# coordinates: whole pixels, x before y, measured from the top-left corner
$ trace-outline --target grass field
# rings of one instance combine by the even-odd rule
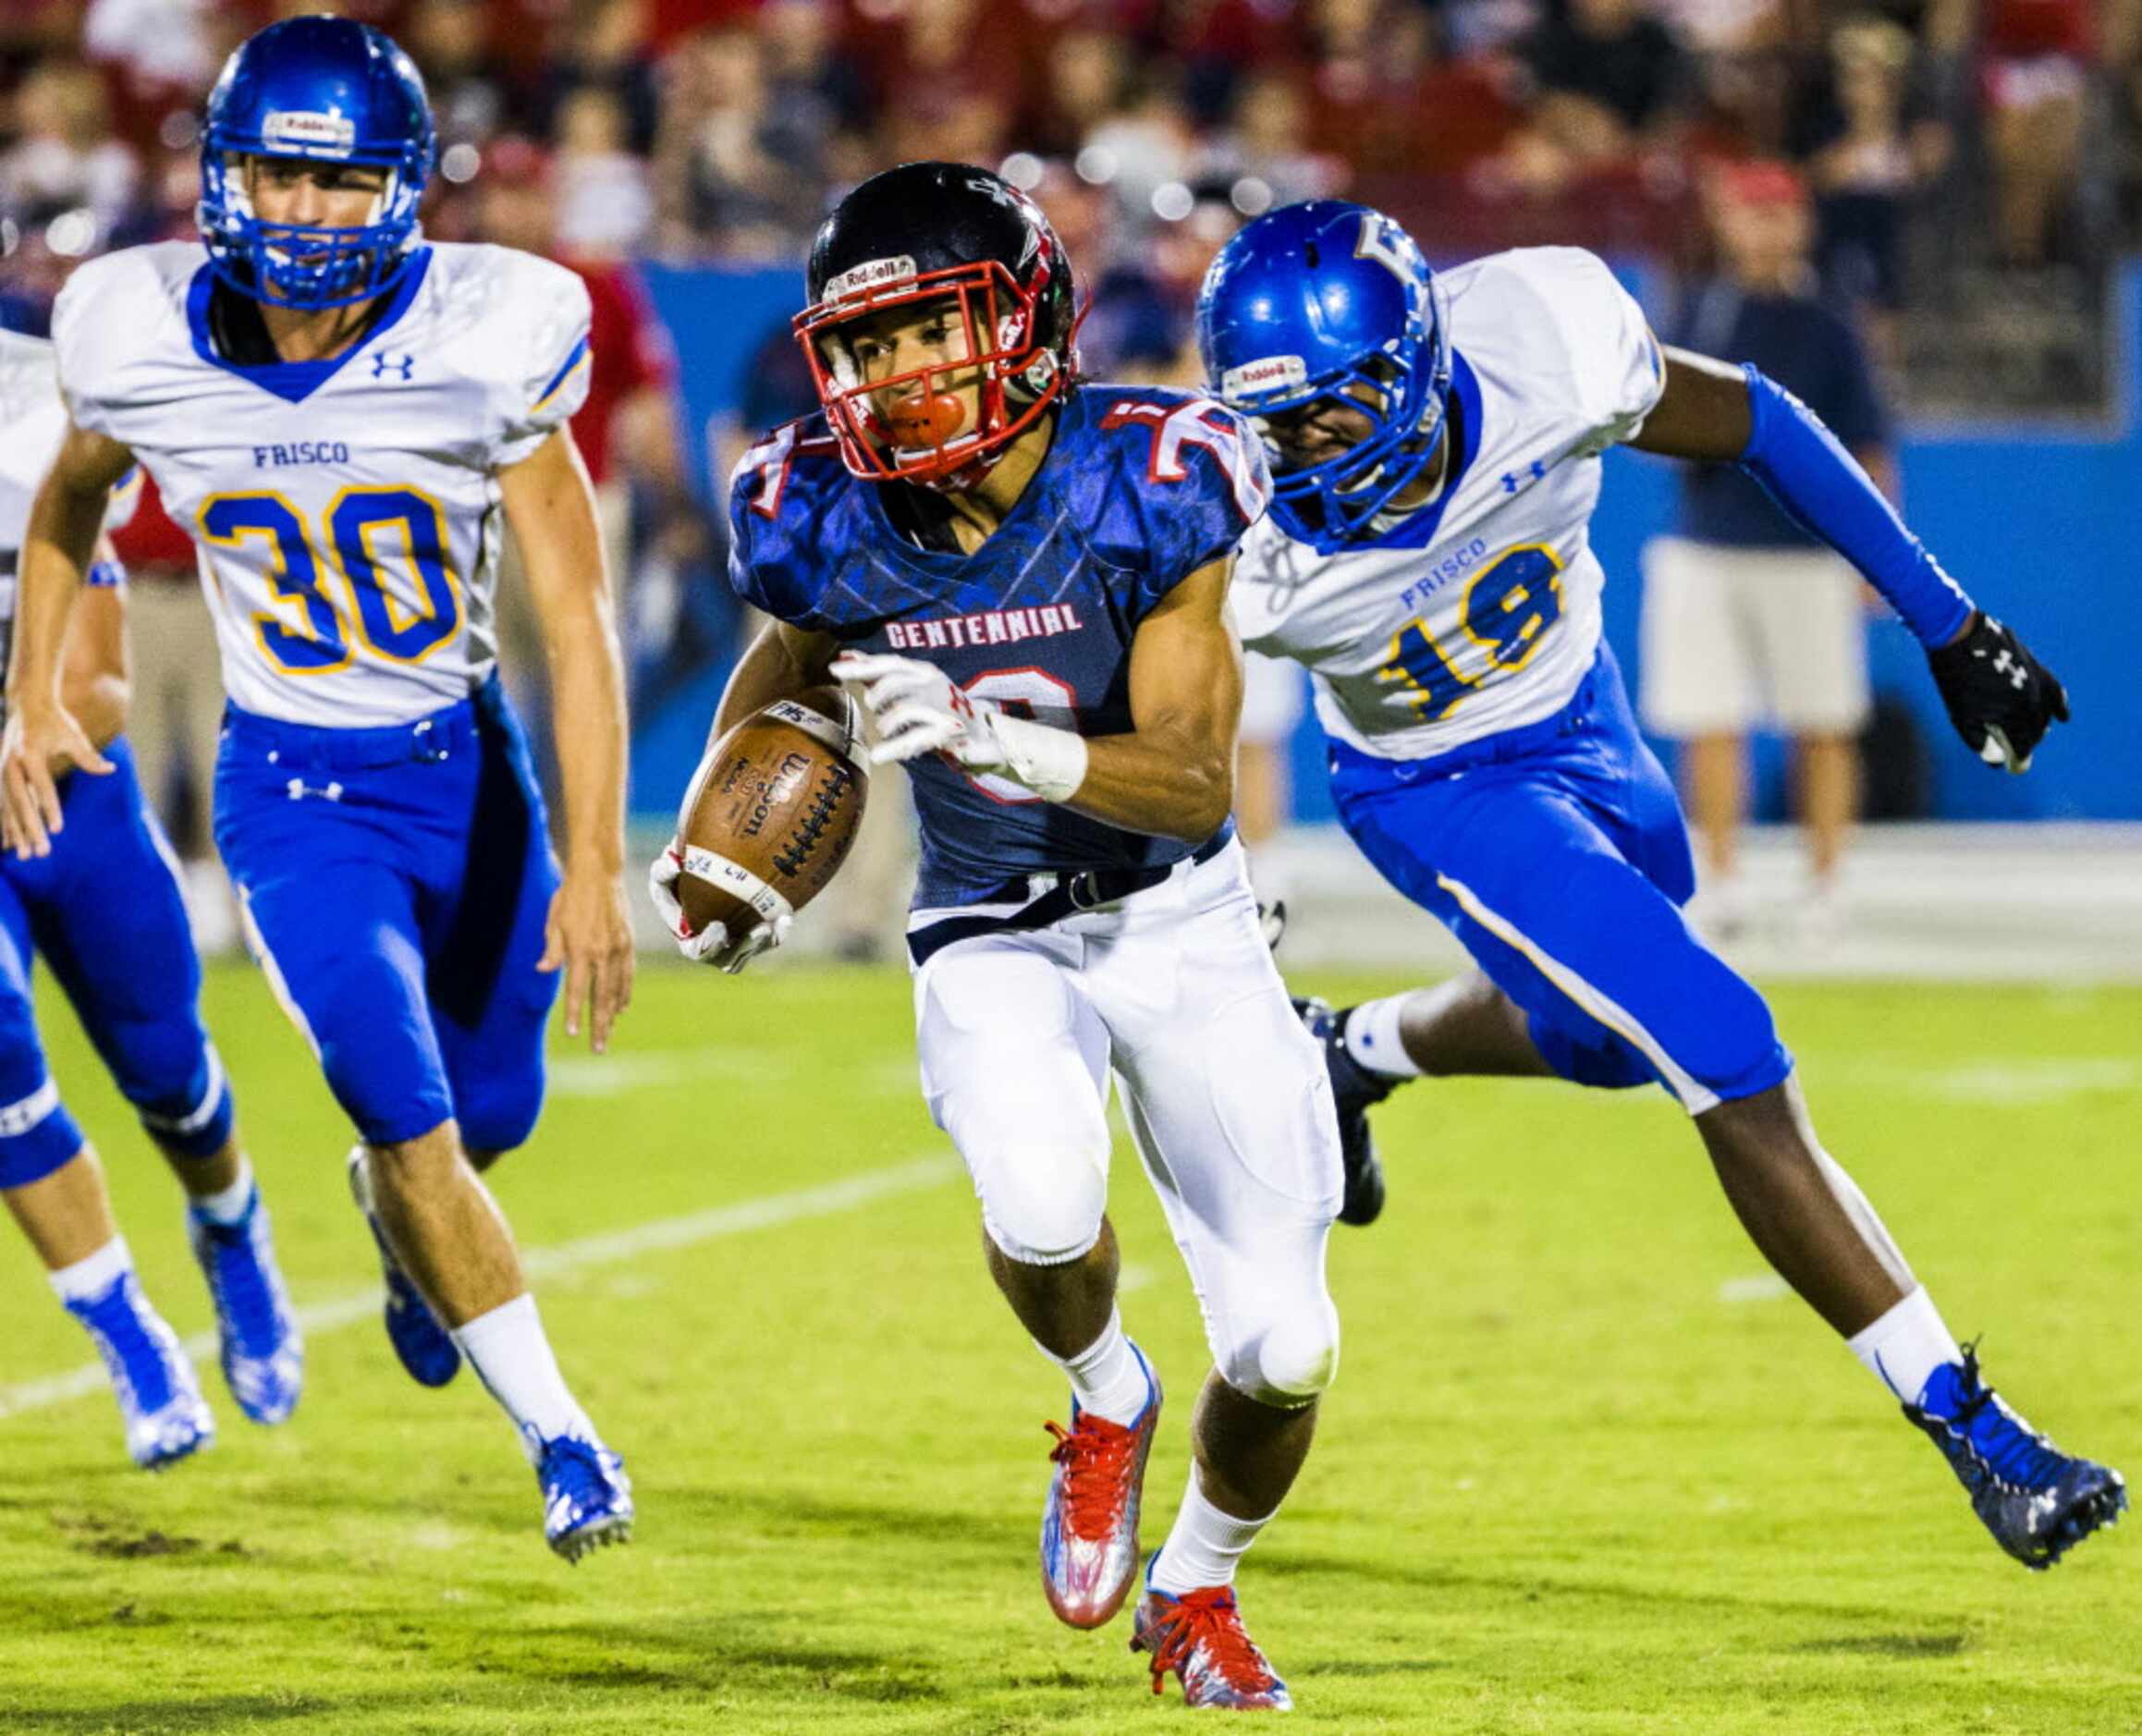
[[[496,1178],[525,1247],[545,1251],[539,1293],[568,1372],[637,1479],[640,1541],[569,1571],[542,1548],[534,1487],[503,1424],[467,1375],[439,1394],[409,1384],[358,1296],[375,1276],[340,1174],[348,1137],[300,1046],[250,970],[214,972],[209,999],[299,1303],[319,1311],[300,1412],[279,1432],[250,1428],[204,1366],[224,1436],[212,1451],[158,1479],[128,1468],[108,1397],[30,1388],[87,1360],[18,1238],[3,1238],[6,1329],[0,1355],[0,1732],[1043,1731],[1181,1728],[1180,1701],[1152,1702],[1123,1620],[1097,1635],[1059,1628],[1040,1598],[1033,1559],[1049,1417],[1065,1397],[985,1282],[971,1196],[915,1095],[905,982],[895,974],[781,972],[733,981],[651,970],[612,1058],[561,1055],[545,1126]],[[2142,1536],[2115,1530],[2041,1578],[1998,1555],[1938,1459],[1814,1318],[1769,1284],[1665,1097],[1483,1082],[1412,1087],[1380,1113],[1393,1195],[1381,1225],[1334,1235],[1331,1280],[1346,1324],[1345,1364],[1296,1498],[1245,1565],[1243,1606],[1312,1728],[1350,1731],[2087,1732],[2142,1730]],[[1795,986],[1776,996],[1828,1141],[1881,1206],[1959,1331],[1983,1331],[1989,1375],[2059,1439],[2142,1473],[2135,1325],[2142,1307],[2142,993]],[[1131,1282],[1124,1313],[1177,1395],[1152,1461],[1147,1542],[1158,1541],[1185,1474],[1187,1400],[1206,1365],[1192,1301],[1143,1180],[1122,1150],[1113,1196]],[[185,1332],[209,1321],[168,1180],[56,1009],[55,1067],[101,1147],[150,1291]],[[1361,977],[1308,984],[1349,997],[1394,984]]]

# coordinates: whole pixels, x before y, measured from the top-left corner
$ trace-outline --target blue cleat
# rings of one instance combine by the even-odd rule
[[[411,1377],[427,1388],[441,1388],[452,1379],[461,1365],[461,1351],[393,1255],[373,1213],[361,1145],[349,1155],[349,1172],[351,1192],[371,1230],[381,1258],[386,1292],[384,1318],[387,1337],[399,1361]]]
[[[272,1425],[287,1420],[297,1405],[302,1384],[303,1345],[274,1253],[269,1214],[256,1187],[244,1216],[236,1225],[217,1225],[189,1210],[188,1224],[190,1245],[208,1282],[219,1326],[221,1363],[227,1386],[243,1413],[256,1424]]]
[[[129,1454],[140,1467],[156,1471],[214,1443],[214,1424],[190,1361],[171,1327],[148,1302],[132,1273],[128,1271],[98,1297],[67,1303],[67,1310],[87,1328],[107,1369],[123,1416]]]
[[[2003,1550],[2030,1569],[2042,1571],[2094,1531],[2114,1522],[2128,1502],[2124,1479],[2116,1470],[2062,1453],[2044,1436],[2034,1431],[1980,1379],[1975,1346],[1965,1346],[1964,1362],[1937,1367],[1915,1403],[1904,1406],[1904,1415],[1935,1442],[1971,1497],[1973,1509]]]
[[[571,1564],[598,1547],[630,1541],[635,1516],[630,1483],[619,1457],[595,1441],[567,1434],[544,1441],[530,1427],[527,1432],[544,1499],[546,1541],[556,1553]]]
[[[1335,1011],[1323,998],[1295,996],[1291,1004],[1305,1028],[1320,1045],[1332,1088],[1340,1138],[1345,1189],[1338,1221],[1357,1227],[1369,1225],[1379,1216],[1385,1202],[1385,1180],[1365,1111],[1389,1095],[1397,1082],[1378,1075],[1354,1059],[1342,1036],[1350,1009]]]
[[[1232,1587],[1214,1587],[1170,1596],[1148,1584],[1135,1610],[1131,1651],[1149,1653],[1153,1693],[1162,1695],[1167,1676],[1172,1672],[1181,1684],[1185,1704],[1192,1708],[1291,1711],[1292,1705],[1287,1686],[1246,1632]]]

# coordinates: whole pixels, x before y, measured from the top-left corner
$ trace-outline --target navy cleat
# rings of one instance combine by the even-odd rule
[[[276,1424],[288,1419],[297,1405],[302,1383],[303,1346],[274,1253],[269,1216],[257,1187],[243,1216],[236,1225],[217,1225],[189,1210],[189,1239],[209,1285],[218,1322],[222,1367],[227,1386],[244,1415],[258,1424]]]
[[[400,1265],[388,1246],[373,1210],[362,1146],[349,1153],[349,1171],[351,1192],[369,1227],[380,1254],[386,1294],[384,1314],[386,1336],[407,1373],[422,1386],[441,1388],[452,1379],[462,1363],[459,1349]]]
[[[545,1536],[551,1549],[571,1564],[599,1547],[630,1542],[635,1513],[630,1483],[619,1457],[592,1439],[567,1434],[544,1441],[530,1427],[527,1432],[545,1503]]]
[[[2004,1551],[2030,1569],[2042,1571],[2096,1530],[2114,1522],[2128,1502],[2124,1479],[2116,1470],[2063,1453],[2025,1422],[1980,1379],[1975,1345],[1965,1347],[1963,1363],[1942,1364],[1930,1375],[1916,1402],[1904,1406],[1904,1414],[1935,1442],[1971,1497],[1973,1510]]]
[[[1352,1009],[1335,1011],[1322,998],[1295,996],[1291,1004],[1305,1027],[1321,1046],[1334,1094],[1344,1173],[1344,1195],[1338,1221],[1355,1226],[1367,1226],[1379,1216],[1385,1202],[1385,1181],[1365,1111],[1388,1096],[1398,1082],[1377,1074],[1355,1060],[1343,1041],[1344,1023]]]
[[[203,1399],[191,1363],[170,1326],[148,1302],[132,1273],[128,1271],[98,1296],[66,1305],[89,1332],[105,1365],[123,1415],[129,1455],[141,1469],[158,1470],[213,1444],[215,1431],[213,1417]]]

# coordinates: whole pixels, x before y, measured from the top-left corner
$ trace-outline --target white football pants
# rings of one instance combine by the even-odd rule
[[[936,1122],[955,1143],[973,1179],[987,1234],[1010,1259],[1033,1265],[1070,1263],[1095,1245],[1106,1208],[1110,1138],[1105,1114],[1110,1068],[1118,1077],[1132,1138],[1189,1269],[1216,1363],[1229,1383],[1250,1397],[1280,1406],[1305,1403],[1330,1383],[1338,1366],[1338,1318],[1324,1281],[1325,1242],[1341,1200],[1342,1170],[1331,1094],[1319,1048],[1295,1017],[1259,927],[1240,845],[1232,843],[1202,866],[1184,862],[1163,885],[1034,931],[1010,930],[955,942],[929,958],[914,975],[922,1088]],[[914,927],[947,913],[917,912]]]

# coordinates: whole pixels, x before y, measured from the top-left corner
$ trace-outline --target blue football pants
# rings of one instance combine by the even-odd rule
[[[288,1013],[314,1047],[331,1090],[367,1143],[398,1144],[455,1119],[469,1151],[501,1152],[524,1143],[544,1101],[544,1029],[559,975],[538,972],[549,904],[559,881],[526,741],[495,677],[472,696],[410,725],[347,729],[296,725],[230,708],[216,768],[216,841],[239,891],[251,943]]]
[[[1612,654],[1605,648],[1571,703],[1555,715],[1417,763],[1377,759],[1335,742],[1330,750],[1333,791],[1344,827],[1388,881],[1450,927],[1487,976],[1525,1013],[1534,1044],[1557,1073],[1577,1082],[1611,1088],[1659,1082],[1693,1114],[1778,1085],[1793,1067],[1762,996],[1695,935],[1681,911],[1695,886],[1685,825],[1669,779],[1639,735]]]
[[[45,858],[0,858],[0,1189],[28,1185],[64,1166],[85,1143],[81,1130],[59,1097],[35,1023],[31,986],[33,956],[43,957],[116,1082],[154,1139],[179,1157],[208,1157],[227,1143],[235,1116],[230,1088],[199,1016],[200,968],[171,855],[142,797],[130,748],[121,738],[104,750],[116,769],[105,776],[75,771],[60,782],[63,825]]]

